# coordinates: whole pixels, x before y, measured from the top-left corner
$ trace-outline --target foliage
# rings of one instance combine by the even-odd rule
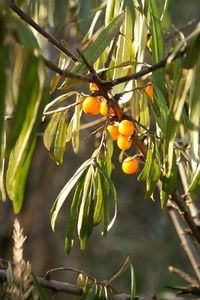
[[[51,210],[51,223],[53,231],[61,209],[70,193],[74,190],[69,215],[65,245],[65,249],[68,255],[73,245],[76,226],[81,249],[85,249],[87,241],[95,226],[101,223],[104,236],[114,223],[117,215],[117,193],[111,178],[112,166],[113,142],[106,127],[113,124],[117,126],[123,120],[130,120],[134,126],[134,133],[127,137],[133,144],[129,152],[122,150],[120,160],[127,156],[135,156],[144,166],[137,179],[146,183],[146,198],[155,199],[155,189],[159,185],[161,208],[166,207],[178,188],[183,175],[179,175],[180,165],[184,172],[187,183],[183,188],[184,192],[191,200],[199,186],[200,178],[199,155],[200,96],[198,84],[200,77],[200,24],[196,25],[195,29],[186,37],[181,33],[172,35],[167,44],[164,37],[169,26],[170,4],[167,0],[160,7],[156,0],[142,1],[136,0],[82,1],[47,1],[49,9],[45,8],[46,1],[15,1],[22,9],[21,11],[14,1],[0,1],[0,41],[3,46],[0,50],[0,62],[2,73],[0,84],[0,138],[1,142],[0,155],[0,190],[2,200],[6,201],[6,192],[13,205],[14,212],[19,213],[22,207],[26,183],[41,121],[45,122],[46,126],[43,137],[44,145],[55,163],[59,165],[64,162],[67,143],[71,142],[74,152],[78,153],[80,145],[80,133],[84,120],[82,112],[82,103],[88,95],[94,96],[107,103],[108,112],[105,118],[98,117],[96,123],[99,127],[92,133],[97,141],[92,156],[82,164],[60,192]],[[67,41],[58,42],[43,29],[49,26],[52,32],[60,30],[71,18],[78,20],[69,30],[72,38],[75,34],[83,39],[77,56],[69,51]],[[44,43],[40,40],[39,33],[58,49],[57,65],[45,58]],[[88,83],[88,93],[81,92],[80,83]],[[95,82],[98,88],[94,91],[89,91],[90,82]],[[148,95],[147,86],[153,86],[153,96]],[[94,292],[90,285],[88,300]],[[56,73],[53,78],[47,67]],[[166,49],[171,49],[167,56]]]

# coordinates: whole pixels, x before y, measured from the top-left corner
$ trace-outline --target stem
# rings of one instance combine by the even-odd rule
[[[65,48],[62,43],[57,40],[47,32],[43,29],[29,16],[17,6],[14,0],[9,0],[7,1],[9,6],[20,18],[32,27],[38,32],[45,38],[53,45],[62,52],[72,59],[72,61],[76,62],[78,59],[75,55]]]
[[[154,71],[161,68],[165,67],[166,63],[167,64],[169,56],[172,54],[170,52],[164,59],[157,63],[138,72],[125,76],[118,78],[115,79],[109,82],[109,85],[112,87],[121,83],[126,82],[128,81],[137,79]],[[174,60],[181,57],[185,54],[186,50],[186,48],[184,48],[184,49],[176,53],[176,54],[173,59]]]
[[[175,227],[177,233],[181,241],[181,244],[187,254],[188,257],[195,272],[199,282],[200,282],[200,261],[199,254],[194,246],[190,236],[185,232],[185,228],[182,221],[181,221],[179,213],[173,208],[171,207],[172,206],[168,207],[169,214]]]

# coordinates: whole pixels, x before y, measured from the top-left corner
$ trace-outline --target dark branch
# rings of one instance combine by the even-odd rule
[[[57,40],[43,29],[29,16],[16,5],[15,1],[11,0],[8,0],[9,7],[24,21],[32,27],[38,32],[45,38],[53,45],[58,49],[69,57],[75,62],[79,59],[72,53],[64,47],[62,43]]]
[[[121,83],[140,78],[143,76],[148,74],[161,68],[165,67],[165,66],[167,63],[168,59],[171,54],[170,52],[164,59],[157,63],[149,67],[147,67],[136,73],[130,74],[126,76],[121,77],[113,80],[109,82],[110,87],[112,87]],[[179,51],[174,57],[173,60],[174,60],[181,57],[185,54],[186,50],[186,48],[183,48],[185,49]]]
[[[76,74],[71,72],[66,69],[63,70],[61,69],[56,65],[49,60],[43,57],[45,64],[49,69],[57,73],[66,78],[76,79],[77,80],[85,82],[93,82],[93,79],[91,75],[82,75]]]
[[[45,288],[53,291],[54,292],[60,292],[69,294],[77,296],[82,296],[83,292],[82,288],[81,288],[77,286],[66,282],[62,282],[53,280],[48,280],[44,278],[38,277],[36,277],[37,280],[39,284],[42,288]],[[131,299],[130,295],[124,294],[114,294],[113,297],[114,300],[129,300]],[[7,282],[7,279],[6,270],[0,270],[0,282]],[[133,299],[138,300],[150,300],[154,298],[149,298],[139,297],[137,296]]]

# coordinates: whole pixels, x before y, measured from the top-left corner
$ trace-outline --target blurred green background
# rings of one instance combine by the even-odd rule
[[[34,273],[42,277],[46,271],[55,267],[72,267],[83,270],[88,274],[100,280],[109,279],[120,267],[129,255],[135,271],[137,294],[151,296],[154,292],[160,295],[159,299],[174,299],[165,285],[174,285],[182,283],[173,275],[168,273],[167,269],[170,264],[182,268],[192,274],[190,266],[166,210],[161,210],[159,201],[150,201],[144,200],[144,187],[142,183],[138,183],[135,175],[127,176],[122,173],[118,161],[119,151],[115,151],[113,159],[113,179],[118,192],[119,210],[116,222],[106,237],[102,237],[100,226],[96,228],[88,242],[87,248],[84,252],[80,251],[77,238],[70,256],[66,256],[64,249],[64,242],[67,226],[67,214],[69,210],[70,198],[66,202],[59,217],[55,234],[50,227],[50,210],[54,201],[60,190],[82,162],[89,157],[94,148],[94,140],[90,138],[84,141],[89,132],[84,130],[81,134],[82,143],[78,155],[73,154],[70,144],[68,145],[65,157],[65,163],[61,166],[57,166],[50,158],[43,145],[42,138],[39,136],[28,182],[23,209],[18,217],[27,237],[24,250],[26,259],[31,261]],[[0,203],[0,257],[12,260],[12,226],[14,217],[10,200],[5,203]],[[200,1],[172,0],[172,22],[179,28],[195,17],[200,17]],[[116,289],[120,292],[130,293],[130,274],[128,270],[115,284]],[[76,278],[67,272],[61,272],[53,275],[55,279],[75,282]],[[58,294],[55,299],[74,299],[73,296]],[[65,34],[65,31],[59,31],[59,37]],[[41,126],[41,132],[45,128],[46,124]],[[88,87],[83,86],[84,91],[88,91]],[[93,118],[82,117],[87,121]],[[78,44],[79,38],[74,43]]]

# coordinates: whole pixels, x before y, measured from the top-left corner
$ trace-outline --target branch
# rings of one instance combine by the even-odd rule
[[[175,227],[177,233],[181,241],[181,244],[187,254],[188,257],[190,261],[198,279],[199,282],[200,280],[200,261],[199,254],[196,249],[192,241],[190,236],[186,233],[185,228],[182,221],[181,221],[179,213],[176,210],[176,209],[170,206],[168,208],[169,214]]]
[[[56,65],[49,60],[43,57],[44,62],[47,67],[51,70],[57,73],[66,78],[76,79],[77,80],[85,82],[92,82],[94,81],[91,75],[90,74],[83,76],[85,75],[81,75],[77,74],[71,72],[66,69],[63,70],[61,69]]]
[[[60,292],[69,294],[77,296],[82,296],[83,292],[83,289],[77,286],[66,282],[62,282],[54,280],[48,280],[44,278],[40,277],[36,277],[37,280],[39,284],[42,288],[45,288],[50,290],[54,292]],[[116,300],[131,300],[131,299],[130,295],[124,294],[113,294],[113,299]],[[6,270],[0,270],[0,282],[7,282],[7,274]],[[152,300],[153,298],[154,297],[150,298],[139,297],[137,296],[133,299],[138,300]]]
[[[35,29],[38,32],[45,38],[53,45],[62,52],[72,59],[72,61],[76,62],[78,59],[75,55],[65,48],[62,43],[57,40],[47,32],[43,29],[29,16],[17,6],[14,0],[8,0],[8,4],[11,9],[25,22]]]
[[[109,82],[110,87],[112,87],[121,83],[126,82],[128,81],[137,79],[141,77],[159,69],[165,67],[168,61],[169,56],[170,58],[171,53],[169,53],[164,59],[157,63],[138,72],[125,76],[118,78],[115,79]],[[177,52],[172,61],[183,56],[185,54],[186,50],[186,48],[183,49],[178,52]]]

